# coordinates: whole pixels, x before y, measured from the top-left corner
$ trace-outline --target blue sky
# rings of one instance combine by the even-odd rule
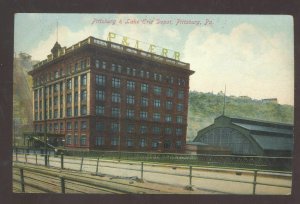
[[[179,15],[175,14],[171,15],[155,14],[156,15],[138,14],[41,14],[35,13],[29,14],[23,13],[15,15],[15,37],[14,48],[16,53],[25,52],[31,54],[33,59],[41,60],[45,59],[56,41],[56,24],[58,20],[58,40],[61,45],[68,47],[88,37],[92,36],[106,40],[108,32],[114,32],[143,42],[152,43],[158,46],[181,52],[181,60],[190,63],[192,70],[197,71],[191,77],[190,90],[216,93],[224,89],[226,83],[228,95],[242,96],[247,95],[255,99],[270,98],[278,98],[280,103],[293,105],[294,97],[293,91],[294,85],[293,20],[291,16],[281,15]],[[199,22],[202,24],[177,24],[178,19],[182,21]],[[132,22],[139,20],[139,24],[125,24],[128,20]],[[153,19],[153,24],[143,24],[143,19],[150,23]],[[102,21],[117,21],[116,25]],[[168,22],[172,24],[157,24],[162,21]]]

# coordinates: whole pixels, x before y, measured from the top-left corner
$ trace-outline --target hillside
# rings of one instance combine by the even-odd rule
[[[239,117],[252,119],[256,119],[274,122],[293,123],[293,119],[294,110],[293,106],[287,105],[282,105],[275,103],[263,103],[262,101],[253,99],[246,97],[226,96],[226,102],[225,115],[233,117]],[[222,92],[217,94],[196,92],[190,92],[189,97],[188,127],[187,141],[193,140],[199,130],[213,123],[215,118],[222,114],[224,101],[224,96]]]
[[[21,144],[23,143],[22,133],[28,131],[32,131],[32,118],[33,120],[32,111],[32,97],[31,93],[32,81],[31,77],[26,73],[32,69],[32,64],[36,62],[26,59],[20,57],[14,59],[13,82],[13,133],[15,138],[16,143]]]

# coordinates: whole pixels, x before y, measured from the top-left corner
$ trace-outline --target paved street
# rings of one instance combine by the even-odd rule
[[[194,189],[205,190],[208,192],[234,194],[252,194],[253,190],[254,171],[229,170],[194,167],[192,169],[192,185]],[[168,184],[174,186],[180,186],[184,188],[189,185],[189,179],[190,170],[188,166],[144,163],[143,168],[143,179],[149,182]],[[98,166],[98,173],[116,177],[136,177],[141,178],[141,162],[127,161],[100,160]],[[291,186],[291,175],[259,172],[257,178],[257,183],[265,183],[273,185],[278,185]],[[286,195],[290,194],[291,190],[290,188],[276,187],[256,184],[256,194],[275,194]],[[64,156],[64,168],[80,171],[81,167],[81,158]],[[96,173],[97,159],[84,158],[82,166],[82,171],[91,172]],[[27,162],[33,164],[44,165],[44,157],[37,155],[27,155]],[[60,158],[51,156],[49,160],[50,166],[60,168],[61,163]],[[22,162],[26,162],[24,155],[18,155],[18,161]],[[227,181],[217,180],[215,179],[235,180],[252,183],[246,183]],[[210,179],[196,177],[209,177]],[[13,158],[15,162],[15,154]]]

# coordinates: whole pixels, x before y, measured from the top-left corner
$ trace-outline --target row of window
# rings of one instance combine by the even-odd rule
[[[169,135],[174,134],[177,136],[182,136],[183,134],[183,129],[181,128],[176,128],[168,127],[162,128],[159,126],[150,126],[152,127],[145,125],[137,126],[134,124],[126,124],[126,127],[127,133],[133,133],[148,134],[146,133],[161,134],[163,130],[164,132],[164,134]],[[97,132],[101,133],[102,132],[114,132],[112,133],[120,132],[120,123],[114,122],[113,121],[110,125],[110,127],[105,127],[105,123],[103,122],[97,122],[96,124],[96,128]]]
[[[105,144],[105,139],[109,139],[110,141],[111,146],[118,146],[119,144],[119,138],[115,137],[111,138],[106,138],[102,136],[98,137],[96,137],[95,144],[97,146],[104,146]],[[155,139],[151,141],[151,145],[152,149],[156,149],[159,148],[159,145],[162,144],[164,149],[171,149],[172,145],[172,142],[168,140],[161,142],[159,140]],[[66,140],[66,145],[77,145],[78,143],[78,136],[76,135],[74,135],[73,139],[71,135],[67,135]],[[147,147],[147,141],[145,138],[141,138],[138,142],[138,146],[142,148]],[[126,146],[129,147],[134,147],[134,146],[136,142],[134,139],[128,138],[126,140]],[[87,141],[87,139],[85,135],[81,135],[83,136],[80,136],[80,146],[85,146]],[[181,142],[180,140],[175,142],[175,148],[177,149],[181,149],[182,147],[182,140]]]
[[[70,122],[66,122],[66,127],[65,127],[63,122],[57,123],[50,123],[46,126],[48,132],[49,131],[55,131],[64,130],[64,127],[65,129],[71,131],[69,130],[75,129],[73,130],[78,130],[80,126],[80,130],[82,131],[85,131],[88,127],[87,121],[81,121],[79,124],[78,121],[73,122],[75,123]],[[43,124],[36,124],[35,126],[35,130],[36,132],[40,132],[44,131],[43,128],[44,127]],[[74,126],[72,129],[72,125]]]
[[[79,60],[79,61],[75,63],[74,62],[73,69],[71,64],[67,66],[66,70],[65,70],[62,68],[56,70],[52,72],[49,72],[44,75],[39,76],[34,79],[34,86],[39,86],[39,85],[44,83],[45,82],[60,78],[61,77],[66,75],[70,75],[71,73],[75,73],[81,70],[83,70],[89,67],[89,59],[88,59]]]
[[[50,96],[52,93],[53,90],[53,93],[57,93],[59,90],[61,94],[63,92],[63,88],[64,84],[63,82],[59,82],[49,86],[45,87],[45,93],[47,97],[48,93]],[[87,76],[88,75],[84,74],[80,76],[81,84],[82,88],[83,87],[87,85]],[[39,95],[40,99],[42,96],[42,88],[38,89],[40,90],[35,90],[34,93],[34,99],[37,100]],[[68,79],[66,82],[66,88],[67,90],[71,90],[72,88],[72,79]],[[74,77],[74,88],[77,88],[78,86],[78,76]]]
[[[105,107],[103,106],[96,106],[96,115],[101,116],[105,115]],[[111,110],[111,116],[116,117],[120,117],[120,108],[114,107]],[[135,110],[131,109],[127,109],[126,112],[126,117],[130,119],[135,118]],[[152,113],[152,117],[153,121],[161,121],[162,117],[163,118],[162,114],[157,112]],[[147,120],[151,118],[149,117],[148,116],[148,111],[140,111],[139,118],[142,120]],[[165,122],[172,122],[174,116],[170,115],[171,114],[167,114],[164,116],[165,118]],[[176,123],[183,123],[183,116],[176,116]]]
[[[159,73],[146,71],[144,70],[138,70],[134,68],[128,67],[123,67],[123,66],[119,64],[111,63],[109,67],[107,62],[102,60],[96,59],[95,62],[95,67],[101,69],[107,70],[110,68],[111,71],[114,72],[126,74],[130,76],[139,77],[149,79],[151,79],[155,81],[163,82],[163,81],[168,83],[170,84],[174,84],[175,82],[175,77],[171,76],[165,76]],[[186,79],[180,77],[178,78],[177,79],[177,84],[180,86],[185,86],[186,84]]]
[[[63,108],[61,108],[59,112],[58,109],[54,109],[53,113],[51,108],[50,110],[49,108],[49,113],[46,109],[45,118],[46,119],[52,119],[53,116],[53,119],[61,118],[65,117],[63,115]],[[78,106],[74,106],[74,116],[72,113],[72,108],[70,107],[66,108],[66,117],[79,116]],[[80,108],[80,115],[82,116],[87,115],[87,106],[85,105],[81,105]],[[34,117],[35,121],[44,119],[43,118],[42,116],[42,112],[39,112],[39,116],[37,111],[36,113],[35,111]]]
[[[96,84],[100,86],[105,86],[106,84],[106,76],[104,75],[96,75]],[[136,86],[137,88],[136,82],[131,80],[127,80],[126,83],[126,87],[128,91],[137,91]],[[113,77],[111,80],[111,86],[114,88],[120,88],[121,86],[121,79],[119,78]],[[149,93],[149,85],[146,83],[141,83],[139,88],[142,94],[143,93]],[[162,93],[162,87],[156,85],[154,86],[153,87],[153,93],[156,95],[161,95]],[[166,96],[171,97],[175,96],[174,95],[174,90],[171,88],[166,88]],[[178,90],[177,98],[182,99],[184,98],[184,91],[182,90]]]

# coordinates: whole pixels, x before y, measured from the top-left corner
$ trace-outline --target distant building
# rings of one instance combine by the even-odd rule
[[[276,103],[277,105],[278,101],[277,98],[269,98],[267,99],[263,99],[261,100],[263,104],[264,103]]]
[[[254,155],[277,156],[291,156],[293,148],[293,125],[289,124],[276,123],[263,121],[228,117],[223,115],[216,118],[213,124],[199,131],[193,142],[199,142],[204,144],[226,148],[231,151],[232,154],[239,155]]]
[[[47,59],[35,65],[33,70],[29,72],[33,79],[34,126],[37,133],[47,132],[53,134],[64,135],[65,147],[70,148],[96,149],[103,150],[148,151],[175,152],[183,152],[186,139],[189,84],[189,76],[194,73],[190,68],[189,64],[163,56],[111,42],[90,37],[68,48],[62,47],[56,42]]]

